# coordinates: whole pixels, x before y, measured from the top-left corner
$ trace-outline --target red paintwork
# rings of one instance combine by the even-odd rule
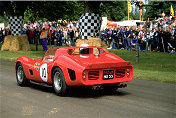
[[[39,82],[44,82],[48,84],[52,84],[51,76],[52,74],[52,69],[55,67],[60,67],[63,72],[67,86],[77,86],[96,85],[112,83],[119,83],[124,82],[131,81],[133,77],[133,68],[130,61],[125,61],[116,55],[105,51],[103,48],[90,46],[87,47],[62,47],[60,48],[56,47],[48,49],[43,58],[44,59],[32,59],[28,57],[24,56],[19,57],[16,61],[15,63],[20,62],[22,65],[26,76],[29,80],[33,80]],[[41,65],[46,63],[47,65],[47,71],[48,77],[47,81],[42,80],[40,76],[40,69]],[[114,70],[114,79],[111,79],[103,80],[103,70]],[[79,55],[73,55],[72,52],[73,49],[81,49],[83,48],[89,48],[89,54]],[[95,80],[88,79],[88,75],[89,71],[99,71],[99,75],[97,79]],[[125,76],[120,78],[115,78],[115,73],[116,69],[125,69]],[[68,68],[74,70],[76,76],[76,80],[71,80],[68,72]],[[97,56],[93,54],[93,49],[96,48],[100,51],[100,49],[102,54],[98,56]],[[53,58],[49,60],[48,53],[53,50],[56,50],[55,54],[53,54]],[[129,69],[130,74],[127,77],[127,69]],[[33,70],[33,75],[31,75],[29,69]],[[83,78],[83,71],[85,75],[85,76],[84,80]],[[15,68],[16,68],[16,64],[15,64]],[[37,72],[37,68],[38,66],[38,70]]]

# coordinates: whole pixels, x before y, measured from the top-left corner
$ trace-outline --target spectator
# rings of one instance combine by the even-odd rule
[[[1,27],[0,34],[0,43],[4,42],[3,41],[3,31]]]
[[[152,52],[153,50],[157,50],[159,46],[159,33],[158,28],[155,28],[155,31],[153,35],[153,39],[151,48]]]
[[[152,31],[149,27],[147,34],[148,43],[148,47],[150,47],[150,51],[151,51],[155,50],[153,49],[155,44],[154,45],[155,41],[154,43],[153,38],[154,33],[153,30]]]
[[[60,34],[61,44],[63,47],[65,43],[64,33],[62,27],[60,30]]]
[[[57,35],[56,33],[57,41],[57,45],[60,46],[61,46],[61,33],[60,28],[57,28]]]
[[[130,38],[132,39],[132,43],[134,46],[137,42],[137,40],[138,30],[137,32],[135,26],[133,26],[131,31],[130,32]]]
[[[25,28],[23,28],[22,33],[22,34],[26,34],[27,32]]]
[[[41,42],[43,49],[43,51],[47,51],[47,34],[48,34],[46,30],[44,29],[46,28],[43,28],[40,35]]]
[[[51,42],[52,38],[52,35],[53,31],[51,27],[48,32],[49,42],[50,46],[51,44],[52,40]]]
[[[112,38],[112,32],[111,28],[109,28],[107,34],[107,44],[108,48],[112,48],[109,46],[111,46]]]
[[[54,45],[57,45],[57,31],[55,27],[52,34],[52,40]]]
[[[150,21],[148,20],[146,24],[146,28],[150,28]]]
[[[68,39],[67,34],[67,30],[68,29],[64,28],[63,33],[65,42],[64,43],[68,42],[68,40],[67,37]]]
[[[125,40],[126,48],[127,50],[131,50],[131,41],[129,37],[130,37],[130,32],[129,27],[126,27],[125,34]]]
[[[126,30],[125,32],[125,27],[122,27],[120,33],[121,33],[120,37],[121,35],[122,48],[123,49],[127,48],[126,47],[125,38],[126,40],[125,34]]]
[[[164,52],[168,52],[168,43],[169,43],[171,38],[171,34],[168,27],[166,27],[166,31],[163,32],[163,38],[164,48]],[[163,27],[163,29],[164,29],[164,28]]]
[[[117,49],[117,37],[118,33],[115,27],[114,28],[112,31],[112,49]]]
[[[74,32],[71,28],[70,33],[71,45],[72,46],[76,45],[75,44],[74,37]]]
[[[105,42],[103,41],[105,41],[104,31],[103,27],[100,31],[100,37],[101,41]]]
[[[165,23],[167,22],[163,22],[163,24],[162,28],[164,28],[166,32],[166,28],[168,25]]]
[[[38,26],[37,29],[34,30],[34,38],[36,46],[36,52],[38,49],[39,40],[40,32]]]
[[[34,29],[36,28],[31,28],[30,32],[29,33],[30,43],[33,44],[34,44]]]

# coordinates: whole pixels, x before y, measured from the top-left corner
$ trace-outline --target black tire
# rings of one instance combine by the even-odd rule
[[[65,82],[65,80],[62,70],[59,68],[55,68],[52,74],[52,81],[53,87],[55,91],[56,94],[60,96],[65,96],[68,91],[68,87]]]
[[[17,84],[20,86],[25,86],[29,85],[30,81],[26,78],[23,68],[22,64],[21,63],[17,63],[16,68],[16,76]]]

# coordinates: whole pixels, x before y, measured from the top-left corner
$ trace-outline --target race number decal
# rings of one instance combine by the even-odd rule
[[[48,78],[47,69],[47,64],[46,63],[42,65],[41,64],[40,71],[40,76],[43,81],[47,82]]]

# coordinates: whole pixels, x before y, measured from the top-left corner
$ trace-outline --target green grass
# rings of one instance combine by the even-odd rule
[[[27,56],[33,59],[42,58],[45,53],[43,50],[42,46],[40,44],[38,47],[38,51],[35,51],[35,47],[36,49],[35,45],[31,44],[33,45],[30,45],[31,51],[25,51],[27,52],[21,51],[0,51],[0,59],[8,60],[13,61],[15,61],[18,57],[23,56]],[[0,46],[1,48],[2,43]],[[50,47],[49,45],[48,48]]]
[[[174,54],[163,53],[155,52],[148,52],[148,54],[146,57],[145,52],[140,52],[139,63],[137,63],[135,62],[136,58],[136,53],[135,51],[119,50],[108,50],[108,51],[117,55],[127,61],[131,61],[134,68],[134,78],[143,79],[152,80],[170,83],[176,84],[176,55]],[[42,47],[43,46],[39,45],[39,51],[35,51],[35,45],[30,45],[31,49],[32,50],[27,52],[19,51],[0,51],[0,59],[14,61],[19,57],[22,56],[27,56],[34,59],[38,58],[42,58],[45,52],[43,50],[42,52]],[[0,46],[1,48],[1,44]]]
[[[176,55],[174,54],[163,53],[157,52],[148,52],[146,57],[145,52],[140,52],[139,57],[139,63],[136,63],[136,53],[135,51],[119,50],[108,50],[108,51],[117,55],[127,61],[131,61],[132,64],[134,68],[134,78],[144,79],[151,80],[160,81],[169,83],[173,83],[176,84]]]

